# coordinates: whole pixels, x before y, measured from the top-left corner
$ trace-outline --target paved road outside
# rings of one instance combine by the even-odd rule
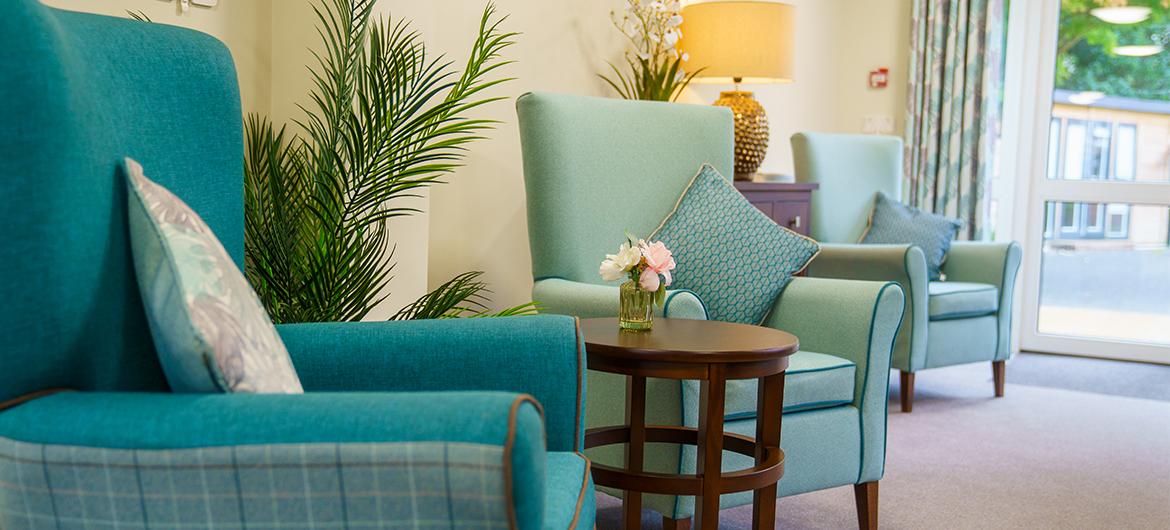
[[[1100,251],[1074,251],[1046,249],[1044,253],[1039,324],[1040,332],[1066,335],[1108,338],[1170,344],[1170,250]]]

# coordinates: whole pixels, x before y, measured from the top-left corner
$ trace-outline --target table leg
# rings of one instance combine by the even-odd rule
[[[725,367],[719,364],[713,364],[708,367],[708,378],[700,382],[700,406],[698,424],[697,449],[697,471],[702,480],[701,494],[696,497],[696,510],[693,522],[702,530],[718,529],[721,485],[726,376]]]
[[[764,448],[771,446],[779,447],[781,436],[782,412],[784,382],[784,372],[759,379],[758,390],[755,461],[758,466],[765,458]],[[773,484],[754,491],[753,504],[753,530],[773,530],[775,525],[777,485]]]
[[[630,430],[630,438],[626,451],[626,469],[630,471],[639,472],[643,470],[644,460],[646,377],[642,376],[630,376],[627,383],[626,406],[626,423]],[[623,511],[624,529],[635,530],[641,528],[642,493],[628,490],[624,494]]]

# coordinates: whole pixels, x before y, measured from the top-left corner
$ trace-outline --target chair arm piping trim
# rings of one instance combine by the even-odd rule
[[[943,321],[972,318],[995,315],[998,312],[994,310],[987,310],[983,311],[965,311],[946,313],[938,315],[931,315],[928,319],[929,322]]]
[[[668,295],[663,305],[663,318],[669,318],[669,311],[671,302],[675,296],[684,293],[692,294],[699,303],[703,312],[705,319],[709,319],[709,312],[705,303],[699,295],[690,289],[680,289],[674,290]]]
[[[838,406],[851,403],[851,400],[824,400],[820,401],[803,403],[782,408],[782,414],[784,414],[829,408],[831,406]],[[733,421],[748,420],[757,418],[757,411],[744,411],[724,415],[724,422]]]
[[[579,450],[574,453],[585,461],[585,467],[582,479],[582,486],[578,498],[573,518],[568,529],[573,530],[577,528],[584,501],[591,472],[591,460]]]
[[[855,364],[850,363],[824,367],[798,370],[786,370],[786,374],[795,374],[814,373],[826,371],[830,371],[838,369],[852,367],[856,368]]]
[[[995,291],[998,289],[994,286],[987,286],[985,287],[981,287],[977,289],[973,289],[965,291],[955,291],[930,295],[931,298],[939,298],[959,294],[965,294],[988,291]]]
[[[913,321],[914,316],[913,299],[913,288],[909,272],[909,253],[912,248],[920,248],[914,245],[910,245],[905,249],[903,259],[903,268],[906,273],[907,285],[903,286],[904,294],[903,315],[899,322],[897,331],[894,337],[894,344],[891,348],[891,360],[893,355],[893,348],[896,347],[898,334],[901,332],[902,324],[908,312],[911,320],[910,325],[909,349],[907,361],[909,366],[913,368],[912,358],[914,342],[914,325]],[[928,352],[924,352],[923,364],[926,365]],[[927,281],[929,282],[929,272]],[[875,306],[875,315],[876,313],[876,304]],[[929,310],[928,312],[928,321],[929,319]]]
[[[583,347],[583,337],[580,327],[580,317],[574,317],[575,336],[577,355],[577,366],[576,405],[574,431],[574,445],[575,451],[579,452],[583,450],[582,445],[583,436],[581,431],[583,420],[583,388],[585,380],[584,372],[586,363],[586,353]]]
[[[62,387],[54,387],[28,393],[5,401],[0,403],[0,412],[7,410],[42,397],[46,397],[57,393],[64,392],[75,391],[73,389]]]
[[[518,524],[513,495],[513,485],[514,481],[511,456],[514,448],[517,426],[518,414],[520,406],[525,403],[530,403],[536,408],[543,423],[544,417],[543,407],[534,397],[528,394],[521,394],[515,398],[510,408],[508,429],[503,453],[504,489],[506,508],[510,529],[518,530]]]
[[[1008,265],[1013,248],[1017,248],[1022,254],[1022,249],[1018,243],[1013,240],[1007,245],[1005,250],[1001,276],[999,297],[1000,299],[997,313],[1003,312],[1007,319],[1010,327],[1013,298],[1009,297],[1005,300],[1004,299],[1007,290],[1002,287],[1007,283]],[[998,359],[1000,352],[998,351],[1002,333],[1001,326],[997,323],[996,330],[997,334],[996,349],[993,359]],[[1012,274],[1012,282],[1013,291],[1017,278],[1020,265],[1018,263]],[[1005,351],[1004,359],[1010,358],[1011,348],[1011,342],[1010,337],[1006,353]]]
[[[899,285],[895,282],[888,282],[882,286],[874,300],[871,315],[871,320],[867,345],[865,374],[862,385],[861,396],[864,396],[868,387],[870,367],[869,362],[872,357],[873,337],[875,332],[877,311],[884,293],[891,285]],[[863,398],[858,406],[858,416],[860,443],[858,477],[855,483],[861,483],[861,475],[864,470],[865,448],[864,422],[865,402]],[[902,312],[897,322],[890,345],[890,353],[892,358],[893,349],[896,343],[898,334],[908,306],[904,297]],[[888,440],[888,399],[881,400],[887,406],[887,413],[884,418],[885,426],[883,430],[883,448]],[[884,463],[885,455],[884,450],[882,455],[884,475]],[[888,373],[889,367],[884,370]],[[888,385],[888,376],[886,380]]]

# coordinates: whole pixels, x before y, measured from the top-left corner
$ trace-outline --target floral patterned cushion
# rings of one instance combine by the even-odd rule
[[[124,167],[127,176],[129,229],[137,280],[160,361],[172,390],[178,392],[302,393],[303,389],[285,347],[258,298],[214,234],[196,213],[171,192],[146,177],[140,164],[127,157]]]
[[[671,248],[678,261],[672,288],[692,290],[703,301],[712,320],[757,324],[764,322],[778,296],[793,275],[802,271],[820,250],[816,241],[780,226],[750,203],[730,182],[711,166],[704,164],[682,195],[676,207],[652,236]]]
[[[961,220],[919,210],[895,200],[882,192],[878,192],[871,213],[868,226],[860,241],[864,244],[912,244],[921,248],[925,254],[929,278],[932,282],[941,278],[941,268],[956,232],[963,224]]]

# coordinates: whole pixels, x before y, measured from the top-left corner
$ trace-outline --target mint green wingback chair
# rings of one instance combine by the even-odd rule
[[[595,497],[583,445],[584,358],[574,319],[560,316],[408,322],[314,323],[278,326],[307,394],[172,394],[159,365],[133,271],[126,216],[126,187],[118,163],[129,155],[201,215],[239,266],[243,263],[244,238],[242,118],[234,65],[224,45],[205,34],[173,26],[49,9],[32,0],[0,1],[0,224],[5,233],[0,262],[0,529],[382,528],[386,527],[563,529],[593,527]]]
[[[540,93],[524,94],[518,101],[534,281],[533,297],[549,312],[589,317],[617,315],[618,287],[600,280],[597,264],[621,242],[625,230],[644,236],[650,234],[671,210],[700,166],[707,162],[726,176],[732,175],[732,116],[727,109],[709,106],[630,101]],[[785,475],[778,485],[780,497],[845,485],[856,485],[859,498],[876,500],[876,485],[884,470],[889,356],[903,309],[903,292],[895,283],[806,278],[795,278],[775,301],[766,325],[797,334],[803,349],[792,357],[785,385],[782,446],[787,455]],[[651,378],[647,386],[647,424],[696,426],[699,411],[694,383]],[[590,371],[586,424],[591,427],[624,424],[625,377]],[[755,431],[755,381],[735,381],[728,384],[727,430],[752,435]],[[694,447],[664,446],[646,454],[648,472],[695,473]],[[694,514],[693,497],[647,495],[644,505],[662,514],[669,529]],[[670,290],[662,314],[672,318],[706,319],[703,302],[694,292]],[[611,465],[622,465],[621,447],[591,449],[590,458]],[[751,492],[722,496],[722,508],[751,503]],[[724,470],[750,468],[750,458],[727,454]],[[712,274],[718,274],[717,264],[710,264]]]
[[[996,397],[1002,397],[1006,360],[1010,357],[1011,313],[1014,288],[1022,254],[1017,242],[998,243],[955,241],[942,266],[944,281],[928,281],[925,256],[920,248],[910,245],[859,245],[878,190],[894,198],[901,197],[903,144],[899,138],[882,136],[800,133],[791,137],[797,182],[819,183],[820,188],[812,195],[811,236],[822,243],[822,252],[807,270],[812,277],[897,281],[905,290],[908,302],[891,363],[900,373],[902,412],[912,411],[915,373],[924,369],[976,362],[992,362]]]

